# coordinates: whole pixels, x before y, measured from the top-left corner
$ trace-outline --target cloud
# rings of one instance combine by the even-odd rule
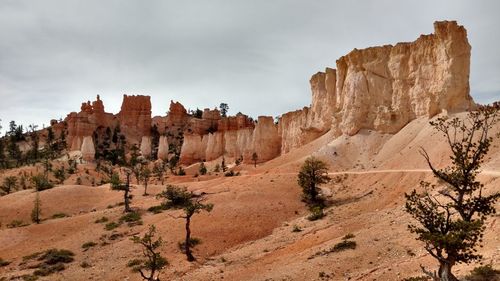
[[[190,108],[213,107],[224,101],[230,105],[230,113],[243,112],[252,115],[277,115],[310,104],[309,76],[328,67],[335,67],[335,60],[355,48],[415,40],[421,33],[432,33],[434,20],[455,19],[468,29],[469,39],[473,47],[471,71],[471,93],[480,102],[499,99],[500,85],[500,18],[495,14],[500,8],[498,1],[372,1],[300,1],[296,0],[258,1],[103,1],[91,0],[85,1],[63,0],[35,1],[16,0],[0,2],[0,117],[5,125],[10,119],[25,124],[47,124],[50,119],[62,117],[70,111],[78,111],[80,103],[101,94],[107,111],[118,113],[123,93],[152,95],[153,114],[166,114],[170,100],[178,100]]]

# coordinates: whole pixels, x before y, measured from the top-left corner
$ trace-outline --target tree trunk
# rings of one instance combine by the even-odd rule
[[[440,261],[440,265],[438,274],[440,278],[441,281],[458,281],[458,279],[453,275],[451,271],[452,265],[451,263],[441,262]]]
[[[129,200],[130,182],[130,176],[131,175],[127,174],[127,179],[126,186],[124,194],[125,212],[130,212],[131,210],[129,204]]]
[[[147,190],[148,181],[146,180],[145,179],[144,186],[144,192],[143,196],[144,196],[148,195]]]
[[[185,251],[187,258],[188,261],[194,261],[195,259],[191,252],[190,246],[190,242],[191,238],[190,237],[191,233],[190,228],[190,216],[187,216],[186,219],[186,223],[185,227],[186,231],[185,244]]]

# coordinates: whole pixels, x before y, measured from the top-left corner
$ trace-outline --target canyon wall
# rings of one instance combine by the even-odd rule
[[[312,141],[331,130],[336,136],[357,134],[361,129],[375,130],[382,133],[395,133],[412,120],[421,117],[431,117],[443,111],[451,112],[468,110],[476,106],[469,94],[470,48],[465,28],[452,21],[434,22],[434,34],[422,35],[413,42],[354,50],[336,61],[336,69],[328,68],[311,76],[310,83],[312,97],[310,105],[301,109],[283,114],[276,125],[272,117],[260,117],[255,121],[243,114],[225,117],[216,109],[188,113],[182,104],[171,101],[168,115],[151,118],[151,102],[148,96],[124,96],[120,113],[116,115],[105,113],[103,104],[98,95],[96,102],[83,103],[79,113],[71,112],[66,119],[68,130],[68,145],[73,150],[81,150],[85,138],[91,136],[100,128],[119,126],[129,144],[138,143],[142,153],[149,155],[152,151],[153,138],[152,131],[156,135],[157,157],[166,160],[173,153],[179,153],[182,165],[213,160],[223,156],[235,159],[240,158],[247,163],[252,162],[252,154],[257,153],[259,163],[267,161]],[[91,141],[86,140],[86,155],[89,155]]]
[[[337,60],[337,70],[328,69],[323,73],[316,74],[311,78],[312,104],[304,109],[287,113],[281,116],[279,124],[280,135],[282,136],[282,154],[301,146],[315,139],[332,128],[336,135],[354,135],[362,129],[376,130],[382,133],[396,133],[410,121],[420,117],[431,117],[445,110],[451,112],[472,109],[475,105],[469,93],[470,48],[465,28],[454,21],[434,22],[434,34],[421,36],[414,42],[355,50]]]

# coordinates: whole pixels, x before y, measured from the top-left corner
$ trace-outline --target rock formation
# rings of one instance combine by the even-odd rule
[[[166,160],[168,159],[169,147],[168,141],[166,136],[161,136],[159,140],[158,153],[157,158],[159,159]]]
[[[142,136],[140,147],[141,155],[145,157],[150,157],[152,151],[151,144],[151,138],[148,136]]]
[[[432,117],[443,110],[452,111],[461,111],[469,109],[474,105],[469,93],[470,46],[468,42],[465,28],[452,21],[434,23],[435,34],[423,35],[415,41],[410,43],[399,43],[394,46],[385,46],[353,51],[337,60],[337,104],[333,121],[333,129],[340,134],[354,135],[361,129],[372,129],[385,133],[394,133],[398,131],[410,121],[419,117]]]
[[[149,96],[136,95],[129,96],[124,94],[120,113],[118,115],[120,122],[121,131],[131,143],[137,143],[141,140],[142,136],[149,136],[151,132],[152,121],[151,114],[151,102]]]
[[[105,112],[103,103],[98,95],[95,102],[90,102],[82,103],[80,113],[72,112],[66,117],[65,121],[68,127],[68,135],[66,139],[68,146],[71,150],[80,150],[83,142],[83,138],[87,136],[92,136],[95,130],[100,127],[106,127],[115,126],[116,120],[112,114]]]
[[[156,147],[152,148],[152,138],[158,147],[157,157],[165,160],[169,158],[169,144],[180,153],[180,162],[184,164],[213,160],[223,156],[235,159],[242,157],[244,162],[251,162],[252,153],[257,153],[259,162],[266,161],[310,142],[332,129],[335,136],[356,134],[361,129],[377,130],[382,133],[395,133],[415,118],[433,116],[444,110],[450,112],[467,110],[475,106],[469,94],[470,47],[465,29],[452,20],[434,23],[435,34],[421,36],[414,42],[355,50],[336,60],[337,69],[326,68],[325,72],[318,72],[310,78],[312,97],[311,105],[302,109],[283,114],[276,125],[271,117],[259,117],[257,123],[243,114],[222,118],[218,109],[205,109],[200,116],[190,115],[181,103],[171,101],[168,116],[151,118],[151,102],[148,96],[124,96],[120,113],[115,116],[104,112],[104,106],[98,95],[96,102],[83,103],[79,113],[71,112],[66,119],[69,147],[73,150],[84,149],[83,141],[97,132],[102,133],[104,128],[119,126],[126,139],[127,145],[140,143],[142,155],[150,155],[153,149],[156,154]],[[88,139],[85,149],[90,155],[90,145]],[[155,134],[153,139],[150,131],[153,127]]]
[[[95,149],[92,137],[91,136],[87,136],[83,138],[83,142],[81,147],[82,159],[85,161],[93,161],[95,157]]]
[[[312,106],[297,111],[286,113],[280,118],[279,127],[282,138],[282,153],[310,142],[331,128],[337,134],[355,135],[360,129],[372,129],[384,133],[395,133],[413,119],[421,117],[431,117],[444,110],[451,112],[467,110],[475,106],[469,94],[470,49],[465,28],[452,21],[434,23],[435,34],[423,35],[412,43],[399,43],[394,46],[389,45],[353,51],[337,60],[337,70],[327,69],[325,73],[318,73],[311,78]]]

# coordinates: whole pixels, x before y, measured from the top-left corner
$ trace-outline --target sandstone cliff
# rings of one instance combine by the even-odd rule
[[[143,136],[149,136],[151,132],[152,121],[151,114],[151,102],[149,96],[136,95],[129,96],[124,94],[120,113],[118,115],[120,122],[121,131],[131,143],[139,143]]]
[[[420,36],[416,41],[352,51],[336,61],[337,69],[326,68],[325,72],[318,72],[311,77],[310,82],[312,97],[311,104],[303,109],[282,114],[276,126],[271,117],[259,117],[257,122],[242,114],[223,118],[217,109],[205,109],[202,114],[190,114],[180,103],[171,101],[168,116],[151,118],[151,102],[148,96],[124,96],[120,113],[115,116],[104,112],[104,106],[98,95],[96,102],[83,103],[79,113],[71,112],[66,119],[68,130],[68,145],[73,150],[81,149],[85,137],[101,132],[106,128],[119,126],[126,139],[127,144],[139,144],[143,154],[157,153],[158,157],[165,160],[169,159],[169,144],[179,152],[181,164],[190,164],[200,161],[209,161],[224,156],[231,158],[243,158],[243,162],[251,162],[252,153],[257,153],[259,161],[266,161],[310,142],[331,130],[336,135],[353,135],[362,129],[375,130],[382,133],[396,133],[414,118],[431,117],[443,111],[463,111],[475,106],[469,94],[470,47],[465,29],[452,20],[434,23],[434,34]]]
[[[337,60],[337,70],[327,69],[325,73],[315,74],[311,79],[312,105],[301,110],[287,113],[280,118],[279,129],[282,140],[282,154],[309,142],[331,129],[337,134],[355,135],[360,129],[370,129],[385,133],[395,133],[413,119],[421,117],[431,117],[442,111],[463,111],[473,107],[474,103],[469,93],[470,48],[465,28],[452,21],[434,23],[435,34],[423,35],[412,43],[399,43],[394,46],[389,45],[359,50],[355,49]]]

